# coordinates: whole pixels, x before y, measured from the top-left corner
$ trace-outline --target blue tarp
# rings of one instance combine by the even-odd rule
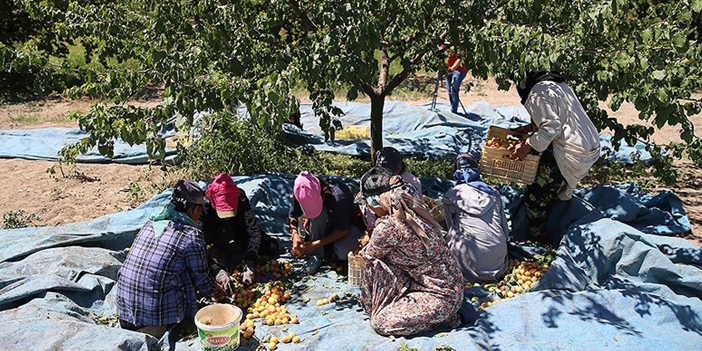
[[[21,158],[33,160],[41,160],[56,161],[60,159],[59,152],[65,145],[76,143],[89,135],[78,128],[43,128],[41,129],[17,130],[0,130],[0,158]],[[145,164],[149,162],[145,144],[137,145],[130,145],[120,139],[114,143],[114,155],[110,160],[100,154],[97,148],[93,148],[83,155],[77,156],[77,162],[92,163],[101,163],[112,162],[130,164]],[[172,160],[176,153],[175,149],[166,149],[166,161]],[[165,138],[175,136],[175,132],[170,128],[162,133]]]
[[[493,125],[509,128],[527,124],[530,116],[522,106],[493,106],[483,101],[466,107],[468,115],[450,114],[450,106],[445,103],[437,103],[437,111],[429,111],[430,104],[416,105],[403,102],[387,101],[384,108],[384,144],[399,149],[403,154],[422,158],[431,157],[455,157],[458,153],[471,152],[478,158],[488,128]],[[77,128],[47,128],[28,130],[10,130],[0,131],[0,158],[20,158],[55,161],[59,159],[58,153],[64,145],[75,143],[86,137],[86,133]],[[357,156],[367,156],[371,153],[368,140],[337,140],[333,143],[324,141],[318,118],[314,115],[311,104],[300,104],[301,120],[305,130],[289,125],[284,125],[287,143],[294,146],[301,146],[317,150]],[[130,145],[118,139],[114,147],[114,156],[111,160],[103,157],[96,148],[78,157],[77,162],[114,162],[132,164],[149,163],[145,145]],[[343,126],[362,125],[368,126],[370,119],[370,103],[338,102],[333,104],[346,114],[340,118]],[[645,144],[639,141],[633,148],[623,144],[620,150],[608,156],[628,163],[632,162],[632,154],[640,151],[642,161],[649,161],[652,157],[645,149]],[[601,136],[602,149],[611,148],[610,136]],[[165,138],[175,135],[171,123],[161,133]],[[176,151],[168,149],[167,160],[172,158]],[[241,113],[245,115],[245,109],[240,109]]]
[[[451,330],[440,330],[417,337],[392,339],[376,335],[357,301],[358,289],[338,280],[335,272],[328,272],[301,284],[309,286],[305,292],[294,297],[288,309],[300,318],[300,324],[287,326],[304,339],[301,344],[279,344],[279,350],[396,350],[402,342],[422,350],[431,350],[442,344],[458,350],[591,349],[656,349],[697,350],[702,342],[702,250],[683,239],[663,236],[689,231],[689,224],[682,205],[673,194],[666,193],[653,197],[640,193],[632,184],[619,187],[599,187],[581,190],[565,210],[570,217],[557,221],[563,237],[551,268],[529,293],[508,300],[475,314],[476,323]],[[0,249],[0,342],[3,350],[153,350],[158,341],[139,333],[95,325],[94,317],[115,313],[114,297],[117,272],[126,254],[121,250],[129,245],[149,215],[167,203],[170,192],[166,191],[134,210],[101,217],[90,221],[59,227],[29,228],[0,231],[5,243]],[[235,179],[250,197],[259,221],[267,231],[290,246],[285,234],[287,210],[291,199],[293,175],[260,175]],[[503,187],[502,192],[518,235],[518,193]],[[162,346],[179,350],[198,350],[194,341],[169,342],[170,333],[161,342]],[[451,185],[449,181],[422,179],[424,187],[435,194]],[[333,292],[346,297],[342,301],[319,308],[314,301]],[[283,335],[281,328],[257,325],[256,334],[260,338],[268,334]],[[259,343],[249,340],[241,350],[254,350]],[[473,289],[468,289],[466,299],[470,299]]]
[[[460,153],[470,153],[479,158],[482,146],[489,127],[493,125],[505,128],[512,128],[528,124],[530,119],[529,114],[523,106],[493,106],[484,101],[465,106],[467,114],[455,114],[450,112],[450,104],[438,102],[434,111],[430,111],[431,103],[417,105],[396,101],[385,101],[383,116],[384,145],[394,147],[404,154],[422,158],[453,157]],[[301,120],[304,130],[291,125],[285,125],[286,142],[291,145],[307,147],[317,150],[357,156],[370,156],[370,141],[361,139],[347,140],[324,141],[324,134],[319,125],[319,119],[315,115],[310,104],[300,104]],[[634,161],[633,154],[640,153],[639,159],[646,162],[651,161],[651,155],[645,150],[646,144],[639,141],[632,147],[621,142],[619,151],[614,151],[610,136],[602,135],[600,139],[603,153],[611,149],[610,157],[629,164]],[[370,125],[370,103],[337,102],[333,104],[345,113],[340,119],[343,126]]]

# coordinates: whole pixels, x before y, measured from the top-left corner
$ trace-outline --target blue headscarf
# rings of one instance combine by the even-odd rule
[[[499,196],[499,194],[492,188],[485,183],[480,179],[480,172],[478,168],[478,164],[472,156],[468,154],[459,154],[455,162],[456,169],[454,173],[454,179],[457,184],[467,184],[494,196]]]

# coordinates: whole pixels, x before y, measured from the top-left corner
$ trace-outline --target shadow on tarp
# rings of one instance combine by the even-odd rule
[[[572,305],[572,300],[562,292],[597,291],[602,290],[616,292],[621,296],[606,302],[587,297],[588,304],[568,312],[585,321],[595,319],[602,323],[608,323],[625,333],[638,336],[649,332],[637,323],[631,323],[631,312],[636,312],[638,318],[663,318],[661,314],[668,315],[681,330],[702,336],[702,312],[699,308],[702,295],[702,268],[699,264],[702,254],[700,248],[683,239],[644,234],[621,222],[606,218],[594,222],[575,225],[567,233],[549,270],[535,287],[534,291],[550,291],[547,297],[553,305],[543,318],[552,326],[559,315],[559,305]],[[623,308],[621,300],[625,300],[633,308]]]
[[[386,101],[384,108],[384,145],[396,147],[403,154],[421,158],[454,157],[460,153],[470,153],[479,158],[483,141],[489,127],[495,125],[506,128],[512,128],[529,123],[529,116],[523,106],[491,106],[485,101],[466,106],[468,114],[452,114],[448,103],[438,102],[436,112],[429,110],[430,103],[418,105],[395,101]],[[78,128],[45,128],[28,130],[0,130],[0,158],[20,158],[55,161],[59,159],[59,152],[65,145],[77,142],[88,135]],[[283,127],[287,144],[317,150],[359,156],[370,156],[370,143],[366,140],[337,140],[333,143],[324,141],[324,134],[319,125],[319,119],[314,115],[311,104],[300,104],[301,121],[304,125],[305,131],[286,123]],[[95,148],[77,158],[77,162],[96,163],[113,162],[131,164],[145,164],[150,161],[144,145],[132,145],[116,139],[113,158],[107,159]],[[369,125],[370,103],[334,102],[335,106],[340,108],[345,113],[340,119],[343,126],[358,125]],[[642,161],[649,162],[652,158],[644,142],[638,141],[633,147],[620,143],[620,149],[608,156],[632,165],[634,160],[633,155],[639,155]],[[159,132],[166,138],[175,136],[173,119]],[[603,151],[613,149],[610,136],[600,136]],[[176,162],[176,150],[167,149],[165,162]],[[246,115],[246,109],[238,109],[241,114]]]
[[[574,220],[564,234],[551,268],[534,287],[534,291],[500,303],[480,312],[474,325],[466,325],[450,331],[437,331],[409,338],[390,339],[374,333],[366,315],[358,303],[359,289],[348,285],[331,271],[302,283],[308,287],[290,303],[289,310],[300,318],[300,324],[282,328],[257,325],[257,336],[273,335],[281,336],[292,331],[304,338],[301,344],[285,345],[286,350],[328,349],[341,350],[396,350],[403,341],[411,347],[429,350],[445,344],[458,350],[589,349],[619,348],[632,349],[694,349],[702,343],[702,301],[701,249],[682,239],[648,234],[614,219],[603,218],[602,212],[641,225],[640,217],[650,221],[663,218],[650,215],[670,205],[672,221],[653,225],[642,225],[642,229],[669,235],[676,229],[684,229],[684,210],[669,193],[650,198],[627,185],[616,189],[621,193],[607,208],[610,190],[604,190],[601,196],[591,196],[593,210]],[[5,328],[0,331],[0,340],[12,340],[2,344],[8,350],[48,350],[61,349],[84,350],[107,349],[153,350],[157,341],[143,334],[96,325],[93,318],[115,313],[115,287],[116,272],[124,258],[122,242],[132,237],[151,215],[168,202],[169,192],[164,192],[134,210],[60,227],[30,228],[0,231],[7,244],[0,248],[0,320]],[[291,197],[293,175],[261,175],[235,178],[252,199],[252,205],[269,233],[287,243],[285,222]],[[429,193],[451,185],[447,180],[422,180]],[[338,303],[317,307],[316,300],[330,296],[334,291],[344,298]],[[198,343],[191,340],[175,343],[175,350],[198,350]],[[629,201],[631,196],[645,206],[618,206]],[[637,217],[621,212],[618,207],[636,209]],[[242,345],[242,350],[253,350],[257,343]],[[583,190],[584,197],[597,192],[596,188]]]

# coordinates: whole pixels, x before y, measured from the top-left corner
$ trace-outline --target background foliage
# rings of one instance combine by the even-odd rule
[[[502,88],[522,83],[526,72],[535,68],[564,72],[599,129],[613,131],[615,140],[647,139],[663,125],[680,126],[683,145],[667,145],[672,157],[687,156],[702,166],[702,142],[695,134],[689,117],[701,111],[701,102],[690,97],[701,88],[702,36],[702,0],[667,1],[653,0],[577,0],[566,2],[549,2],[541,0],[508,0],[368,1],[338,2],[301,0],[279,1],[245,0],[188,0],[50,1],[14,0],[0,12],[3,33],[0,49],[1,80],[21,72],[30,74],[14,81],[49,92],[48,82],[64,82],[60,88],[73,85],[54,77],[62,71],[50,57],[65,57],[67,44],[84,46],[87,65],[81,68],[78,85],[68,90],[70,97],[90,97],[99,101],[86,113],[74,117],[92,135],[63,153],[68,160],[94,146],[109,157],[114,139],[119,137],[130,143],[146,142],[149,153],[158,159],[166,147],[157,132],[170,116],[184,117],[186,130],[194,112],[208,110],[231,115],[242,104],[251,112],[251,121],[213,127],[211,138],[231,134],[263,136],[259,142],[240,137],[241,149],[281,147],[269,144],[282,141],[280,124],[299,106],[290,90],[303,85],[329,138],[340,125],[335,116],[340,112],[330,105],[340,87],[347,87],[346,98],[371,97],[375,149],[382,131],[382,104],[400,83],[416,72],[432,72],[442,69],[444,50],[463,48],[467,54],[465,61],[472,75],[483,79],[493,75]],[[625,127],[598,107],[598,101],[606,101],[614,111],[625,101],[635,104],[642,124]],[[138,108],[126,104],[154,85],[164,89],[164,102],[155,108]],[[207,161],[211,168],[236,168],[245,173],[257,166],[247,161],[231,164],[225,154],[218,154],[223,159]],[[660,162],[659,175],[667,179],[675,179],[669,160]],[[303,151],[287,149],[280,154],[299,161]],[[213,139],[200,142],[199,152],[219,143]],[[269,161],[267,170],[281,169]]]
[[[52,1],[41,5],[34,2],[26,2],[15,0],[9,0],[0,7],[0,99],[4,100],[17,99],[33,93],[38,94],[56,91],[61,91],[66,88],[65,83],[74,84],[78,83],[78,76],[71,74],[69,66],[50,61],[51,57],[64,58],[68,52],[67,47],[72,42],[72,38],[65,35],[58,29],[64,22],[68,1]]]
[[[272,137],[246,120],[238,120],[235,115],[228,113],[221,113],[207,116],[204,136],[191,147],[183,150],[183,167],[187,172],[186,176],[192,179],[210,179],[221,172],[239,175],[252,175],[266,173],[289,173],[296,174],[306,169],[314,174],[343,176],[360,178],[368,169],[369,159],[291,148],[283,143],[282,137]],[[453,161],[448,159],[440,160],[422,160],[409,158],[406,161],[410,170],[417,175],[427,177],[451,178],[453,170]]]

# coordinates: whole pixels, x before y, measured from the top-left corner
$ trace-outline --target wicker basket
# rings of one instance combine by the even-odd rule
[[[352,285],[359,286],[361,285],[363,271],[365,266],[365,263],[362,257],[358,254],[354,254],[353,252],[349,252],[348,257],[348,283]]]
[[[500,149],[483,146],[479,167],[482,174],[485,175],[521,183],[528,185],[534,182],[538,170],[540,155],[534,155],[530,154],[523,160],[519,161],[508,158],[512,154],[511,150]],[[487,136],[486,141],[493,137],[504,139],[510,136],[522,140],[526,139],[528,135],[507,129],[495,126],[490,126]]]

